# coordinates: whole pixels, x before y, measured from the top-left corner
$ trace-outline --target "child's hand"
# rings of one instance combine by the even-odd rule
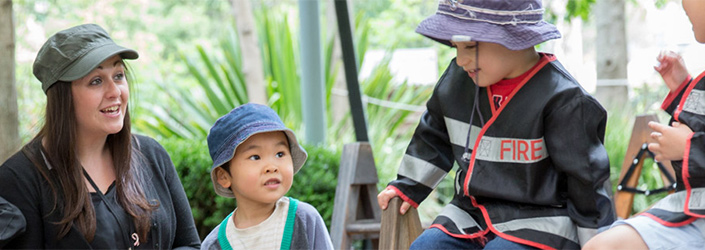
[[[675,92],[678,88],[680,84],[684,82],[688,76],[687,68],[685,68],[685,64],[681,56],[675,52],[669,51],[664,51],[659,54],[657,58],[659,65],[653,67],[662,77],[667,86],[671,92]]]
[[[672,127],[654,122],[649,122],[648,126],[656,132],[651,132],[651,137],[657,142],[648,144],[648,150],[654,153],[656,161],[673,160],[682,160],[684,154],[686,142],[692,131],[689,127],[678,122],[673,122]]]
[[[396,192],[394,190],[387,188],[378,194],[378,201],[379,205],[382,210],[386,210],[387,207],[389,202],[393,197],[398,196]],[[404,201],[400,207],[400,214],[405,214],[408,210],[410,208],[411,204],[405,201]]]

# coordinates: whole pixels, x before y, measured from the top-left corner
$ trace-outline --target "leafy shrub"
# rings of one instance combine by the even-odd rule
[[[189,200],[198,233],[202,239],[230,213],[236,206],[236,200],[216,195],[210,177],[210,169],[212,161],[209,155],[206,140],[194,140],[171,138],[160,141],[170,155],[180,178],[186,194]],[[326,148],[304,145],[309,157],[304,166],[294,177],[292,187],[287,195],[308,203],[315,207],[322,216],[327,226],[330,226],[333,208],[340,156],[340,152],[336,152]]]
[[[304,166],[294,177],[292,187],[287,195],[308,203],[315,207],[322,216],[327,227],[330,228],[333,211],[341,153],[338,151],[333,151],[327,148],[304,145],[304,147],[308,153],[308,158]]]

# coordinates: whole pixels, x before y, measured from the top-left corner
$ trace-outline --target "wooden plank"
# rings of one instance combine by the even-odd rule
[[[380,232],[379,249],[385,250],[388,249],[408,249],[412,242],[422,233],[423,229],[420,222],[417,210],[412,207],[403,215],[399,213],[402,201],[399,197],[395,197],[390,200],[387,209],[382,212],[382,219]]]
[[[380,222],[372,219],[368,219],[364,220],[359,220],[352,224],[347,225],[346,229],[349,234],[360,234],[375,233],[379,233],[380,231]]]
[[[350,157],[356,157],[356,166],[354,174],[354,178],[352,184],[362,185],[367,184],[372,184],[377,185],[378,179],[373,154],[370,143],[354,143],[352,144],[344,145],[344,151],[345,147],[349,147],[351,152],[355,151],[355,156],[351,155]],[[374,196],[372,197],[376,197],[376,190]]]

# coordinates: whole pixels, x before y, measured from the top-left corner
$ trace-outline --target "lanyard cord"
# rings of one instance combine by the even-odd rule
[[[99,196],[100,198],[106,206],[106,207],[116,220],[118,226],[123,233],[124,241],[125,242],[131,242],[128,236],[124,234],[126,232],[125,228],[121,222],[112,206],[108,200],[104,195],[97,185],[92,179],[87,172],[83,168],[83,173],[86,178],[93,187],[96,192]],[[136,246],[140,245],[139,244],[137,239],[134,244]]]
[[[479,66],[479,41],[476,46],[476,53],[475,57],[476,69],[475,67],[477,73],[476,77],[477,81],[474,85],[475,85],[475,94],[473,102],[473,106],[469,122],[469,127],[468,131],[463,155],[462,154],[462,159],[469,162],[471,157],[469,145],[472,127],[472,123],[474,118],[475,113],[477,110],[481,123],[481,127],[484,127],[485,122],[480,110],[479,105],[479,74],[480,69]]]

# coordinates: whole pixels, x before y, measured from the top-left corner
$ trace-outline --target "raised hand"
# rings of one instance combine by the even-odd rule
[[[667,86],[671,92],[675,92],[681,84],[685,81],[689,74],[686,69],[684,61],[680,55],[672,51],[664,51],[659,54],[657,58],[659,65],[654,66],[654,69],[660,74],[664,81]]]

